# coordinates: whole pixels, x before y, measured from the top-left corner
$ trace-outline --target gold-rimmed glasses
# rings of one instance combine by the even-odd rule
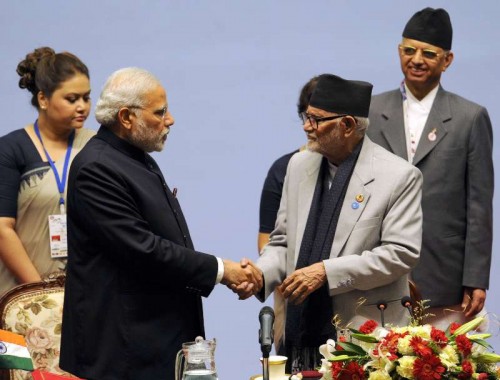
[[[448,54],[445,52],[441,53],[437,51],[430,49],[426,49],[418,48],[408,45],[404,45],[400,44],[399,47],[400,50],[403,55],[409,57],[413,57],[420,49],[422,57],[429,60],[435,60],[442,55]]]

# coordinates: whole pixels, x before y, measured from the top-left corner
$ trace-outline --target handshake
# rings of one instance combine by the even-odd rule
[[[263,280],[262,273],[251,260],[244,258],[238,263],[225,259],[223,260],[224,266],[224,274],[221,283],[225,285],[238,295],[240,299],[244,300],[258,293],[261,289],[263,285]]]
[[[278,288],[284,298],[293,304],[297,305],[303,303],[308,296],[315,291],[320,288],[327,282],[326,271],[323,262],[319,262],[296,270],[286,278]],[[221,283],[225,285],[238,295],[240,299],[244,300],[260,292],[263,285],[263,276],[261,270],[257,268],[251,260],[244,258],[238,263],[228,260],[223,260],[224,266],[224,274]]]

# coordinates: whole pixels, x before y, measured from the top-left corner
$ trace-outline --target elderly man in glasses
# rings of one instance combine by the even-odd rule
[[[408,161],[421,170],[424,178],[422,207],[423,211],[423,242],[420,262],[412,272],[412,276],[424,299],[430,300],[431,312],[436,317],[427,321],[445,329],[453,320],[462,323],[483,310],[489,281],[492,247],[492,198],[493,194],[492,127],[486,108],[444,90],[440,83],[442,73],[451,65],[454,56],[451,51],[452,39],[452,27],[449,15],[444,9],[425,8],[412,16],[404,29],[399,47],[399,56],[404,78],[400,88],[373,97],[370,113],[371,124],[368,134],[372,140]]]
[[[316,368],[319,362],[318,347],[329,338],[335,338],[337,328],[332,323],[333,315],[337,316],[338,327],[358,327],[366,318],[380,320],[379,301],[386,304],[385,321],[399,325],[406,325],[408,321],[407,311],[400,305],[400,299],[408,293],[408,273],[418,260],[421,241],[421,174],[418,169],[372,142],[365,135],[372,85],[366,82],[346,80],[332,74],[323,74],[319,78],[306,112],[302,115],[308,140],[307,150],[296,154],[290,160],[283,189],[282,199],[275,228],[256,265],[263,271],[265,287],[258,296],[261,300],[266,299],[278,284],[287,302],[284,343],[289,367],[294,372]]]

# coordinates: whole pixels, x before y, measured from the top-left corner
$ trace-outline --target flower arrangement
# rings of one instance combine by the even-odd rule
[[[500,370],[496,365],[500,360],[500,355],[487,351],[492,348],[485,340],[492,334],[475,334],[474,330],[484,321],[482,316],[462,325],[452,323],[445,332],[430,325],[414,325],[398,328],[382,328],[373,320],[366,321],[358,330],[350,329],[350,338],[342,337],[337,342],[330,340],[319,348],[323,358],[320,371],[323,375],[322,380],[384,380],[399,379],[424,380],[457,379],[461,380],[472,379],[483,380],[500,378]]]

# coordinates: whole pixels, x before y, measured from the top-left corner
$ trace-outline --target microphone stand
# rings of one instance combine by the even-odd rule
[[[263,364],[263,380],[269,380],[269,353],[263,355],[262,366]]]
[[[262,358],[263,374],[262,380],[269,380],[269,357],[271,349],[271,345],[261,345]]]
[[[384,327],[385,327],[384,314],[384,312],[387,307],[387,303],[384,301],[380,301],[377,303],[377,307],[380,311],[381,317],[381,326]]]
[[[413,307],[412,302],[410,297],[406,296],[402,298],[401,301],[402,306],[408,310],[409,314],[412,319],[415,319],[415,316],[413,312]]]

